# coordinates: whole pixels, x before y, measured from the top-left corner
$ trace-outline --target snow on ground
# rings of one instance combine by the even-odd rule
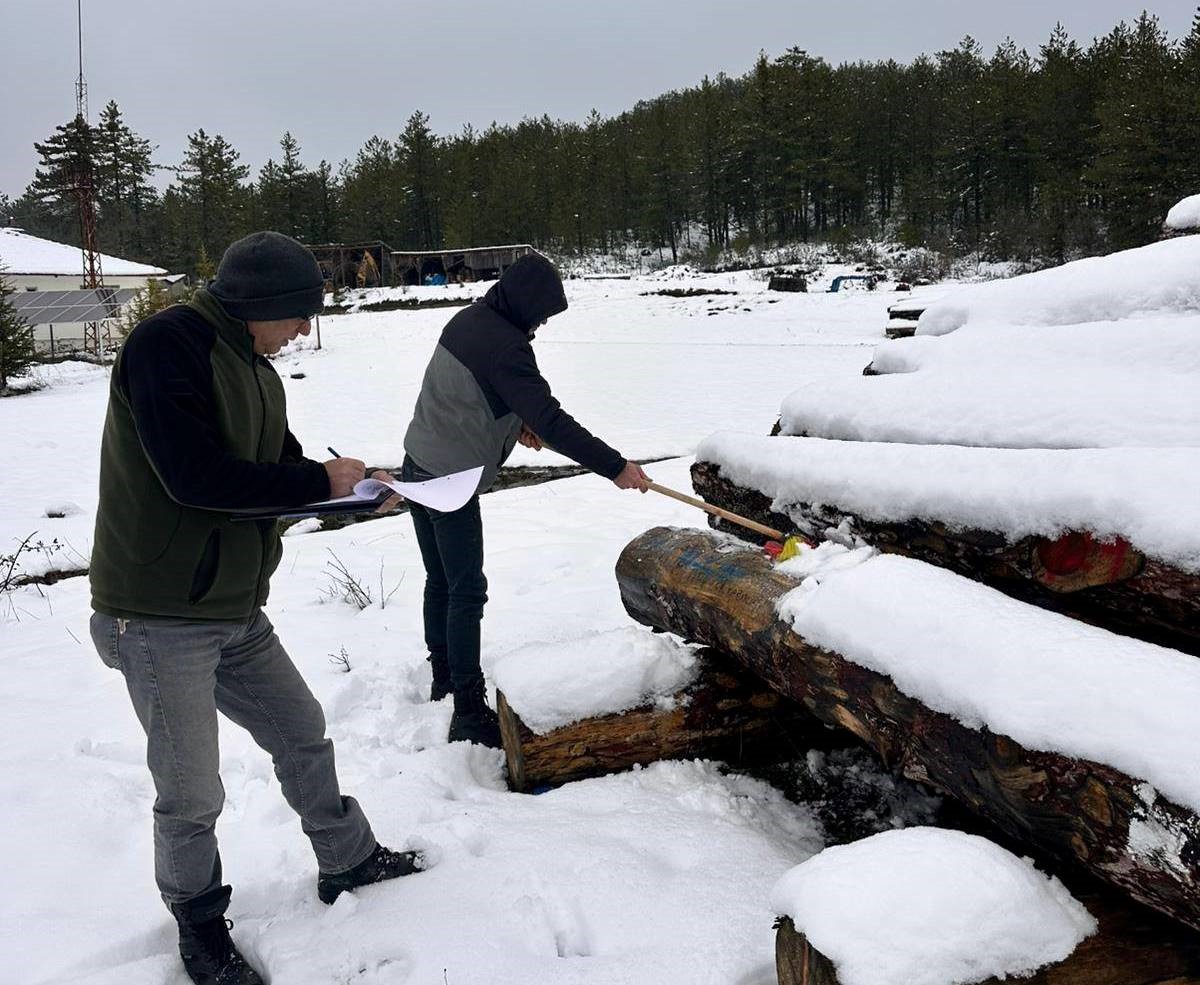
[[[748,273],[709,275],[681,286],[719,286],[738,295],[679,298],[640,295],[665,286],[649,279],[566,282],[571,308],[542,327],[533,346],[540,365],[566,410],[630,458],[688,455],[703,436],[723,426],[767,433],[778,416],[780,395],[832,375],[844,378],[860,371],[881,336],[885,306],[896,298],[895,293],[791,294],[772,292]],[[291,425],[310,454],[322,459],[326,445],[378,465],[399,466],[405,433],[429,356],[453,307],[322,317],[322,349],[317,351],[315,334],[290,347],[275,362],[288,394]],[[58,537],[85,557],[90,551],[96,499],[99,441],[107,397],[107,370],[86,364],[68,363],[39,371],[51,385],[37,393],[0,400],[8,461],[3,488],[44,491],[0,513],[0,556],[35,529],[42,538]],[[518,446],[509,464],[568,464],[549,450],[538,453]],[[57,520],[45,519],[43,506],[67,498],[83,508],[79,516]],[[409,288],[408,297],[437,298],[457,288]]]
[[[780,872],[822,846],[818,824],[764,783],[722,776],[714,765],[674,763],[580,784],[534,798],[505,792],[501,753],[444,741],[451,702],[424,703],[429,681],[420,632],[421,566],[409,516],[402,515],[337,531],[290,537],[267,611],[325,708],[345,788],[359,797],[386,845],[425,848],[439,864],[431,871],[325,909],[315,899],[312,853],[279,793],[268,759],[238,729],[222,725],[222,771],[229,799],[219,827],[237,937],[277,985],[433,982],[498,982],[768,982],[772,928],[766,892]],[[6,673],[0,691],[9,726],[0,791],[14,832],[0,852],[7,879],[24,889],[4,902],[0,946],[8,967],[20,952],[24,982],[180,983],[169,920],[152,887],[150,829],[151,783],[142,763],[143,743],[118,674],[103,668],[87,639],[87,582],[77,578],[43,590],[16,593],[21,619],[3,626]],[[603,479],[587,476],[483,497],[491,598],[483,630],[487,664],[538,643],[546,654],[597,634],[612,637],[629,628],[611,573],[622,544],[651,524],[694,522],[690,511],[668,499],[618,491]],[[334,553],[372,590],[376,604],[361,611],[328,595]],[[654,473],[673,485],[686,481],[686,461],[658,465]],[[351,669],[345,673],[330,658],[344,654]]]
[[[1194,752],[1200,745],[1200,723],[1193,711],[1200,703],[1200,660],[1178,651],[1131,639],[1016,600],[941,568],[896,555],[875,555],[856,565],[811,576],[779,601],[780,614],[804,640],[891,678],[902,692],[974,729],[984,728],[1011,737],[1025,747],[1103,763],[1150,784],[1178,805],[1200,812],[1200,776],[1194,766]]]
[[[1031,863],[980,837],[946,829],[914,828],[878,834],[849,845],[831,847],[787,873],[771,892],[776,912],[789,916],[817,950],[834,962],[842,985],[963,985],[992,978],[1025,977],[1043,965],[1065,960],[1082,940],[1096,932],[1096,921],[1056,878],[1043,876]]]
[[[268,759],[235,727],[222,727],[222,772],[229,800],[219,826],[237,940],[277,985],[509,982],[763,985],[775,981],[769,889],[780,874],[821,847],[820,825],[764,783],[725,776],[712,764],[668,763],[531,797],[504,792],[501,754],[444,741],[451,704],[423,702],[430,681],[419,627],[422,568],[407,514],[342,529],[289,535],[267,612],[325,708],[345,787],[361,799],[386,845],[423,847],[439,864],[428,873],[347,897],[329,911],[315,901],[312,853],[278,791]],[[0,701],[8,726],[0,779],[9,824],[0,862],[13,892],[0,905],[0,968],[20,968],[20,982],[183,985],[170,921],[153,888],[150,845],[152,792],[140,733],[118,674],[103,668],[87,637],[87,580],[77,578],[0,597]],[[565,408],[631,457],[676,456],[647,469],[660,482],[687,489],[688,452],[718,425],[766,433],[786,389],[861,370],[895,294],[774,295],[750,275],[722,275],[711,283],[739,294],[692,298],[640,297],[663,284],[647,281],[568,281],[571,310],[544,327],[534,347]],[[513,653],[604,661],[632,629],[613,580],[613,564],[627,540],[654,524],[703,525],[701,515],[667,498],[619,491],[599,477],[585,476],[483,497],[490,600],[484,622],[485,669]],[[318,458],[326,444],[379,464],[399,464],[403,435],[426,361],[451,308],[324,317],[322,351],[311,337],[276,360],[288,393],[293,429]],[[0,401],[6,452],[0,555],[32,531],[88,554],[94,520],[99,439],[107,394],[106,370],[66,366],[47,369],[44,390]],[[371,590],[375,602],[362,612],[335,597],[329,565],[335,555]],[[519,449],[517,462],[550,463],[555,457]],[[77,504],[64,518],[48,518],[46,507]]]
[[[724,477],[772,498],[774,510],[790,515],[806,530],[811,523],[800,504],[818,508],[824,505],[871,520],[893,523],[915,518],[944,523],[955,529],[982,529],[1004,533],[1011,541],[1033,535],[1055,538],[1069,531],[1087,531],[1103,538],[1124,537],[1146,555],[1200,573],[1200,448],[1006,449],[846,441],[719,432],[701,443],[696,457],[719,464]]]

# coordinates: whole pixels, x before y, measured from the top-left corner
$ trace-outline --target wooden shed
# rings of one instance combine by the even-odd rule
[[[327,282],[333,289],[344,288],[390,286],[398,283],[393,266],[392,258],[395,254],[387,243],[380,241],[371,242],[306,245],[316,258]]]
[[[537,251],[528,243],[444,250],[392,251],[391,264],[399,284],[414,285],[429,283],[459,283],[495,279],[518,258]]]

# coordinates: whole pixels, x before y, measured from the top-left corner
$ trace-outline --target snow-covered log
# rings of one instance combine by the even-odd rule
[[[799,584],[756,551],[740,550],[706,532],[659,527],[638,536],[623,550],[615,571],[625,609],[635,620],[732,654],[774,688],[801,704],[821,722],[850,730],[890,766],[957,799],[1015,839],[1081,865],[1147,905],[1200,929],[1200,816],[1158,794],[1145,782],[1099,762],[1027,748],[1005,734],[967,726],[953,716],[933,710],[899,689],[891,678],[805,641],[780,619],[776,603]]]
[[[620,771],[666,759],[712,758],[740,764],[769,747],[777,747],[813,723],[745,667],[727,656],[709,651],[704,654],[695,683],[667,700],[619,713],[602,715],[566,724],[540,734],[527,727],[502,691],[498,692],[497,705],[511,789],[522,792]]]
[[[1121,904],[1103,893],[1084,894],[1080,899],[1100,924],[1099,932],[1083,941],[1067,959],[1039,970],[1030,977],[1015,979],[1025,985],[1200,985],[1200,940],[1194,932],[1172,926],[1131,904]],[[789,916],[778,921],[776,937],[776,966],[779,985],[841,985],[834,965],[799,932]],[[1012,985],[1014,979],[987,978],[977,985]]]
[[[995,531],[953,528],[941,523],[919,519],[896,522],[872,521],[826,504],[806,517],[817,528],[835,527],[849,519],[856,533],[881,551],[917,558],[985,583],[1021,600],[1132,636],[1200,655],[1200,575],[1143,555],[1124,541],[1102,542],[1080,531],[1054,540],[1034,536],[1011,539]],[[773,511],[771,499],[759,491],[740,486],[723,476],[716,463],[697,461],[691,469],[696,494],[714,504],[783,530],[795,529],[795,518]],[[748,537],[747,532],[714,522],[713,527]]]

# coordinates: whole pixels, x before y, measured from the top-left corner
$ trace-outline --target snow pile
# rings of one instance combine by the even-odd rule
[[[968,727],[1003,733],[1028,748],[1107,764],[1136,779],[1145,780],[1172,801],[1200,812],[1200,774],[1195,767],[1195,750],[1200,747],[1200,661],[1178,651],[1127,638],[1015,600],[989,588],[923,562],[882,554],[851,568],[808,579],[778,602],[780,614],[806,642],[829,649],[860,665],[890,677],[901,691],[935,710],[952,716]]]
[[[1164,225],[1166,229],[1179,232],[1200,231],[1200,193],[1184,198],[1168,211]]]
[[[1049,326],[1011,325],[998,332],[993,326],[973,323],[943,338],[921,336],[884,343],[875,349],[872,367],[884,376],[825,379],[796,390],[785,399],[781,411],[783,433],[853,440],[1048,448],[1200,445],[1200,316],[1172,314],[1134,317],[1125,320]]]
[[[1126,381],[1138,384],[1143,373],[1194,374],[1200,370],[1200,350],[1195,311],[1186,315],[1138,315],[1126,319],[1053,326],[1007,326],[1002,337],[975,325],[942,338],[927,335],[884,342],[875,348],[871,364],[875,371],[884,374],[929,371],[949,371],[965,374],[986,365],[988,375],[1026,374],[1066,363],[1090,374],[1115,367],[1126,370]]]
[[[875,548],[864,546],[852,548],[828,539],[813,547],[802,544],[795,556],[777,564],[776,569],[782,573],[798,578],[806,578],[856,566],[875,554]]]
[[[968,324],[1013,325],[1062,325],[1122,318],[1145,312],[1188,312],[1200,309],[1200,242],[1187,237],[1103,256],[1083,259],[1057,267],[1009,279],[983,283],[927,308],[918,322],[919,335],[945,335]]]
[[[554,643],[540,643],[524,646],[501,658],[491,669],[491,677],[524,723],[538,735],[583,719],[627,711],[644,705],[664,702],[696,680],[700,662],[693,649],[664,634],[654,634],[640,627],[627,627]]]
[[[911,445],[764,436],[720,431],[700,444],[696,458],[718,464],[723,477],[772,498],[775,511],[788,514],[803,528],[809,525],[800,504],[818,508],[824,505],[877,522],[899,522],[914,518],[940,522],[953,528],[992,530],[1016,540],[1026,536],[1058,537],[1069,531],[1085,531],[1101,538],[1123,537],[1145,554],[1189,571],[1200,572],[1200,448],[1120,448],[1067,450],[978,448],[947,445]]]
[[[83,262],[79,248],[36,237],[17,228],[0,228],[0,267],[4,267],[6,274],[81,276],[83,268]],[[163,276],[168,272],[164,269],[101,254],[100,259],[103,273],[108,276]]]
[[[1042,875],[1028,859],[1020,859],[984,838],[948,830],[915,828],[878,834],[850,845],[831,847],[787,872],[775,886],[770,900],[777,913],[789,916],[814,947],[834,963],[842,985],[963,985],[989,978],[1028,975],[1040,967],[1063,960],[1098,928],[1095,920],[1056,878]]]

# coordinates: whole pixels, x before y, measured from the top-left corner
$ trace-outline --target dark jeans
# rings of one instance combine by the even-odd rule
[[[480,662],[480,626],[487,597],[487,582],[483,570],[483,533],[478,495],[454,512],[439,512],[414,503],[409,504],[426,574],[423,609],[425,640],[432,662],[445,661],[448,665],[452,689],[456,692],[468,691],[482,681]],[[406,455],[402,468],[401,481],[413,482],[433,478]]]

